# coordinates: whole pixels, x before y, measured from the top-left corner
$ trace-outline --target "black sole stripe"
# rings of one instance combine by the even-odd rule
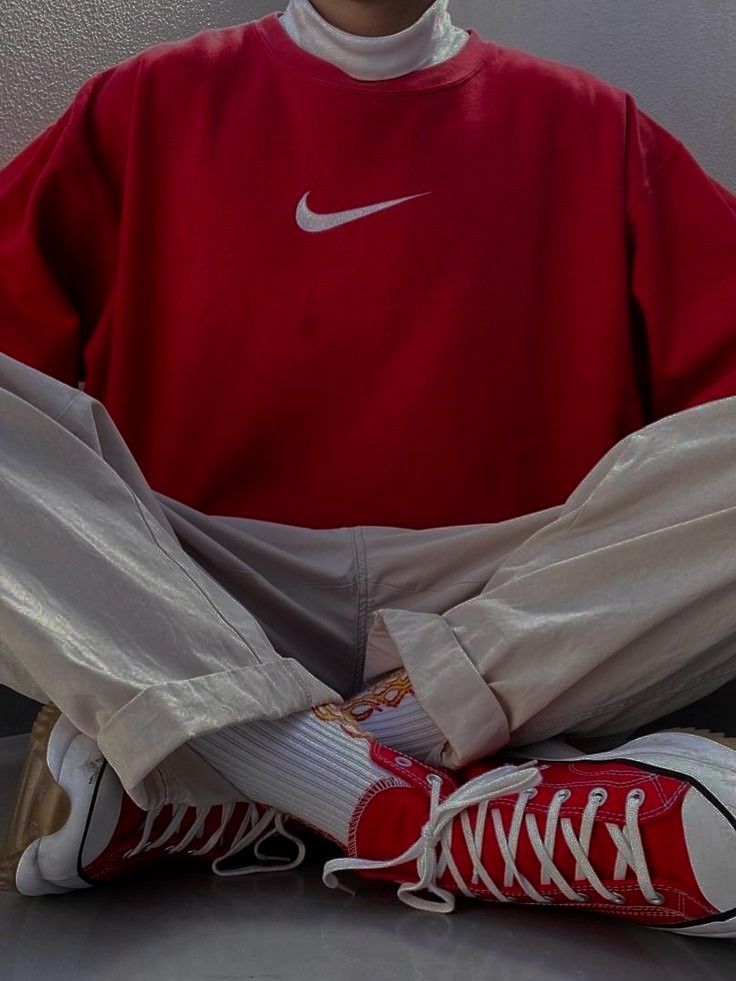
[[[618,762],[687,782],[696,788],[727,820],[736,832],[736,818],[697,778],[662,767],[625,758],[608,759],[608,762]],[[736,906],[726,911],[696,920],[688,920],[678,924],[670,924],[666,925],[652,924],[652,928],[665,930],[680,927],[690,927],[728,920],[736,916]],[[590,762],[600,763],[605,761],[591,761]]]
[[[100,884],[85,874],[82,864],[82,857],[97,799],[100,788],[103,775],[105,770],[108,765],[107,760],[104,760],[99,772],[96,782],[85,826],[80,845],[77,861],[77,875],[84,881],[91,885],[95,886]]]

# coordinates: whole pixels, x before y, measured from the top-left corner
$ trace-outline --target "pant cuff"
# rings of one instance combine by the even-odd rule
[[[168,682],[144,689],[120,709],[102,726],[96,737],[99,748],[119,777],[126,791],[141,808],[149,809],[171,801],[207,805],[245,798],[237,790],[186,744],[192,738],[236,724],[266,719],[278,719],[329,701],[342,702],[341,696],[313,676],[296,660],[284,658],[279,660],[215,673],[192,679]]]
[[[509,726],[501,705],[460,644],[448,623],[441,615],[389,609],[375,611],[366,646],[379,654],[400,659],[409,674],[418,700],[448,741],[439,749],[437,760],[427,760],[451,768],[457,768],[498,751],[509,742]]]

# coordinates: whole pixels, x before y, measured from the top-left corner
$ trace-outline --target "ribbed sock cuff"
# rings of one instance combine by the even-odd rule
[[[358,800],[371,785],[387,775],[370,757],[368,737],[348,734],[339,723],[322,721],[310,710],[277,721],[262,721],[237,725],[192,739],[189,745],[232,784],[253,800],[287,813],[324,832],[342,844],[347,845],[349,823]]]
[[[392,748],[406,753],[423,762],[438,753],[446,739],[423,708],[412,688],[411,682],[404,670],[400,669],[346,701],[340,708],[349,712],[359,726],[373,735],[380,742]]]

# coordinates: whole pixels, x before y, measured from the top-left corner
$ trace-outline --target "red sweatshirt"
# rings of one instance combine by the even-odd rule
[[[684,146],[636,106],[630,95],[584,72],[488,42],[475,31],[456,57],[395,79],[362,82],[293,43],[273,13],[257,21],[153,47],[89,80],[66,113],[0,172],[0,350],[89,393],[107,407],[154,489],[204,511],[318,527],[369,524],[422,527],[495,521],[560,503],[612,444],[647,422],[705,401],[736,394],[736,197],[704,173]]]

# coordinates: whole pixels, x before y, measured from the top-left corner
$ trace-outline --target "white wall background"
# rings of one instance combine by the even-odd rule
[[[729,187],[736,188],[736,0],[450,0],[453,19],[462,26],[474,25],[485,37],[584,68],[632,92],[644,109],[687,143],[705,168]],[[158,41],[190,35],[204,28],[251,20],[287,6],[284,0],[69,0],[0,0],[0,163],[6,161],[62,111],[89,75]]]

